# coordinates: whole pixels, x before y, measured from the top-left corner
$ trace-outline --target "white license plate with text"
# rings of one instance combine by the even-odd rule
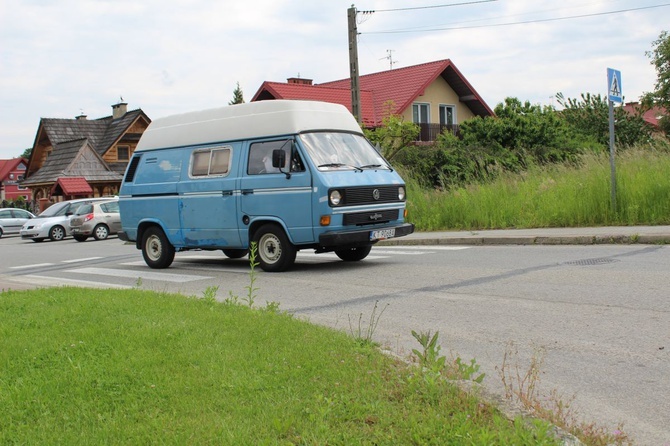
[[[380,240],[384,240],[389,238],[393,238],[395,235],[395,228],[390,228],[392,229],[383,229],[370,231],[370,241]]]

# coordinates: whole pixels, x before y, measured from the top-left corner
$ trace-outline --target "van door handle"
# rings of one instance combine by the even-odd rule
[[[253,189],[245,189],[241,190],[241,193],[242,195],[253,194]]]
[[[232,196],[233,194],[233,192],[231,191],[222,191],[222,196]]]

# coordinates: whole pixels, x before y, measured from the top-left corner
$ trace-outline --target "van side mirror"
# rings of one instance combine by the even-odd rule
[[[272,165],[274,168],[278,168],[280,172],[286,174],[286,179],[290,179],[291,175],[290,172],[282,170],[286,163],[286,152],[281,149],[275,149],[272,153]]]
[[[280,149],[275,149],[272,153],[272,165],[273,167],[281,169],[285,164],[286,158],[286,154],[284,150]]]

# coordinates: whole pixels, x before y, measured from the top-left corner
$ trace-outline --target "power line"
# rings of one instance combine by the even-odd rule
[[[361,33],[359,34],[393,34],[408,33],[427,32],[453,30],[474,29],[480,28],[497,27],[509,26],[523,24],[527,24],[547,22],[566,20],[570,19],[590,17],[608,15],[634,11],[670,6],[670,2],[665,4],[643,7],[596,13],[554,18],[541,19],[495,24],[452,27],[427,29],[423,29],[387,31],[377,31]]]
[[[479,0],[477,1],[471,1],[458,3],[438,5],[429,6],[413,7],[402,8],[390,9],[377,10],[363,11],[358,11],[361,13],[366,14],[382,12],[392,12],[414,10],[428,9],[439,8],[457,6],[492,2],[498,0]]]

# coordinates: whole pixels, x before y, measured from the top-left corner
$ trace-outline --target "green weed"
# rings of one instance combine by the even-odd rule
[[[535,416],[563,429],[576,437],[587,446],[629,446],[633,444],[632,439],[623,431],[623,424],[619,424],[614,430],[592,423],[582,421],[577,410],[573,405],[575,396],[566,397],[554,389],[547,394],[541,392],[540,387],[541,370],[544,363],[546,352],[544,348],[536,347],[528,365],[523,367],[518,359],[518,350],[513,343],[508,343],[504,354],[502,366],[497,369],[501,377],[507,399],[518,403]]]
[[[349,326],[351,334],[360,344],[375,345],[373,341],[373,336],[379,323],[379,320],[389,304],[387,304],[378,313],[379,307],[378,307],[380,301],[376,300],[366,327],[363,327],[363,313],[359,314],[357,325],[357,329],[355,330],[352,323],[351,317],[349,314]]]

